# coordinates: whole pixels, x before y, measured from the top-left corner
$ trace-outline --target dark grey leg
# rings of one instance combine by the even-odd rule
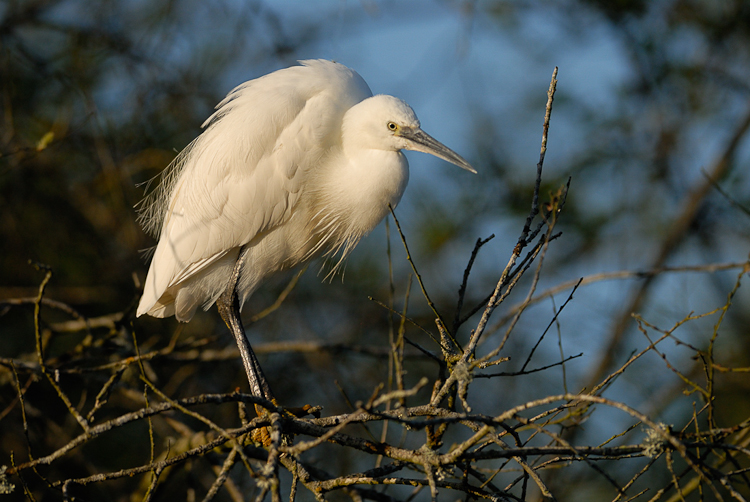
[[[239,303],[236,288],[241,268],[244,261],[242,248],[241,250],[226,290],[217,300],[217,306],[220,314],[225,323],[234,336],[246,371],[252,395],[274,402],[273,394],[256,357],[249,343],[240,318]]]

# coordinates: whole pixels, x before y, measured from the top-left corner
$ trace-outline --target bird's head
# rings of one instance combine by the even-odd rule
[[[344,117],[343,131],[345,143],[355,143],[357,147],[389,151],[412,150],[430,154],[454,164],[471,172],[476,173],[469,163],[459,155],[423,131],[416,115],[411,107],[401,99],[387,95],[378,95],[366,99],[351,108]]]

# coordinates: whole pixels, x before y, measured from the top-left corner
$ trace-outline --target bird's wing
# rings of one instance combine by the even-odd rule
[[[205,130],[178,158],[157,192],[143,210],[146,228],[157,225],[161,228],[159,242],[151,264],[137,315],[149,312],[166,291],[206,270],[233,250],[288,220],[304,186],[306,176],[330,147],[340,141],[340,130],[343,114],[353,105],[372,94],[360,75],[342,65],[324,61],[303,61],[303,65],[278,71],[237,87],[217,107],[217,111],[204,124]],[[216,298],[201,298],[202,303]]]

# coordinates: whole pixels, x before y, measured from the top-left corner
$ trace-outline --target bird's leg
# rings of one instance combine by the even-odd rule
[[[220,315],[235,338],[249,382],[252,395],[268,400],[278,405],[254,352],[249,343],[240,316],[239,301],[236,288],[241,268],[244,262],[243,249],[240,249],[239,257],[234,266],[227,288],[217,300],[217,305]],[[291,408],[286,411],[299,418],[311,414],[319,417],[319,407],[313,407],[308,404],[300,408]],[[269,447],[271,438],[267,428],[255,430],[252,435],[252,439]],[[255,404],[256,415],[261,416],[265,415],[265,409]]]
[[[262,398],[270,401],[274,401],[273,395],[261,367],[253,350],[249,343],[239,313],[239,303],[237,294],[235,288],[235,284],[231,284],[229,288],[221,295],[217,301],[217,306],[220,314],[225,323],[234,336],[243,362],[250,386],[251,392],[254,396]]]
[[[226,289],[217,300],[217,305],[220,315],[235,338],[249,382],[252,395],[262,398],[275,403],[272,392],[259,363],[250,345],[241,320],[238,298],[236,288],[241,268],[244,262],[243,249],[241,248]],[[270,446],[271,442],[271,437],[267,428],[262,428],[254,430],[251,436],[254,441]],[[259,417],[264,415],[266,410],[255,404],[255,412]]]
[[[240,249],[239,257],[233,269],[227,288],[217,300],[217,306],[220,314],[225,323],[234,336],[243,362],[250,386],[251,392],[254,396],[276,403],[268,383],[257,359],[248,341],[240,316],[239,302],[236,289],[241,268],[244,261],[243,254],[243,249]],[[262,429],[257,438],[255,434],[253,439],[258,439],[265,444],[271,439],[266,430]],[[263,409],[256,405],[256,413],[260,417],[264,413]]]

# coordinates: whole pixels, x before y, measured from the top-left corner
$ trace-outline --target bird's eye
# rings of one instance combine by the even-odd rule
[[[393,122],[389,122],[387,125],[388,129],[392,131],[396,131],[398,129],[398,125],[397,124]]]

